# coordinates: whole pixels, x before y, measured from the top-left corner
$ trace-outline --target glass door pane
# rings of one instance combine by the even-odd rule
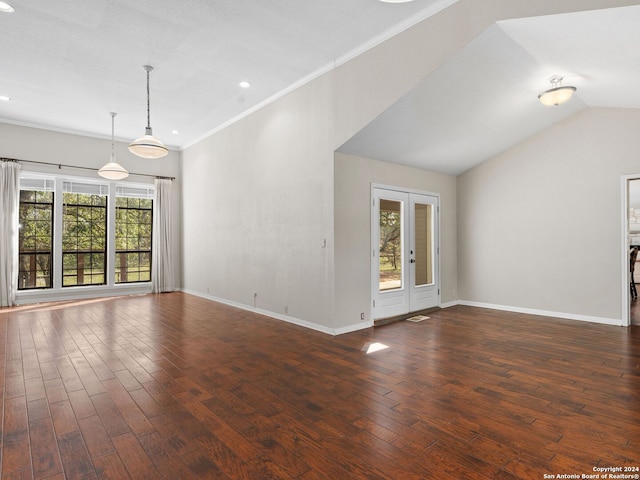
[[[379,287],[380,291],[399,289],[403,288],[403,251],[402,216],[403,202],[394,200],[380,199],[379,228]]]
[[[425,285],[429,285],[433,283],[433,235],[432,204],[427,204],[415,203],[414,224],[414,246],[415,250],[414,254],[415,282],[415,286]]]

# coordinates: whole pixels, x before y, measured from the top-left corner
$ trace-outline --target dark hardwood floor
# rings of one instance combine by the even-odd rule
[[[631,298],[630,303],[630,321],[631,325],[635,325],[640,326],[640,300],[636,298],[636,299]]]
[[[430,313],[430,319],[419,323],[404,322],[333,337],[185,294],[175,293],[0,309],[0,352],[2,356],[2,479],[195,479],[543,479],[545,474],[594,475],[594,467],[640,467],[640,327],[624,328],[459,306]],[[385,344],[388,348],[366,354],[371,343]]]

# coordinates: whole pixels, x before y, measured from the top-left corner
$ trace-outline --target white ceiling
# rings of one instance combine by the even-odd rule
[[[116,137],[131,140],[142,135],[146,124],[146,74],[142,66],[151,64],[151,123],[155,135],[169,146],[183,147],[263,102],[379,42],[452,3],[455,0],[422,0],[401,4],[391,4],[373,0],[97,0],[86,1],[6,0],[16,8],[13,14],[0,14],[0,95],[11,96],[11,102],[0,102],[0,120],[16,123],[109,137],[111,129],[110,111],[116,112]],[[237,85],[243,79],[253,86],[245,91]]]
[[[586,107],[640,108],[640,5],[622,8],[502,21],[490,27],[440,68],[341,147],[340,151],[385,161],[404,164],[456,175],[497,154]],[[577,86],[577,92],[569,102],[559,107],[543,107],[536,98],[539,93],[551,87],[548,79],[554,75],[564,76],[563,84]]]
[[[94,0],[90,1],[8,0],[17,10],[11,14],[0,14],[0,95],[11,96],[11,102],[0,102],[0,121],[106,137],[111,133],[110,111],[116,111],[116,137],[129,141],[143,134],[146,123],[146,80],[142,65],[149,64],[155,68],[151,75],[151,122],[155,135],[172,148],[182,148],[258,106],[445,7],[457,0],[418,0],[394,5],[373,0],[138,0]],[[492,26],[344,145],[341,151],[456,175],[588,106],[640,107],[640,54],[640,5],[623,8],[504,21]],[[565,75],[565,84],[575,85],[579,91],[569,103],[557,108],[540,106],[536,94],[550,87],[547,79],[555,74]],[[245,91],[237,85],[240,80],[248,80],[253,86]]]

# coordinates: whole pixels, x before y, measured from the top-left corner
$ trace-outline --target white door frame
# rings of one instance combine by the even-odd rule
[[[629,254],[629,241],[630,231],[628,218],[629,208],[629,191],[628,186],[630,180],[640,180],[640,174],[632,174],[622,176],[621,183],[622,219],[621,218],[622,232],[621,260],[622,282],[622,325],[627,326],[631,325],[630,310],[630,272],[629,263],[630,259]]]
[[[436,280],[435,286],[437,293],[437,305],[439,306],[441,302],[440,257],[440,217],[439,213],[440,199],[440,194],[421,190],[382,184],[372,183],[370,192],[371,218],[371,241],[369,250],[371,257],[371,269],[370,273],[371,293],[372,319],[384,318],[376,314],[376,308],[375,301],[378,297],[379,289],[379,279],[377,274],[379,271],[379,260],[376,253],[379,240],[376,235],[378,230],[375,226],[378,220],[374,203],[375,195],[375,190],[380,189],[403,194],[415,194],[435,197],[437,201],[435,216],[435,226],[436,234],[434,239],[435,243],[434,247],[436,251],[435,257],[434,272]],[[407,210],[410,205],[406,205]],[[407,286],[411,283],[407,281]]]

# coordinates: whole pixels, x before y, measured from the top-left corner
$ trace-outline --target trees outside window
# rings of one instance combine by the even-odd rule
[[[153,207],[154,189],[151,185],[103,182],[91,179],[75,178],[22,172],[20,180],[19,246],[19,269],[18,290],[50,289],[54,290],[67,287],[112,287],[117,284],[126,284],[151,282]]]
[[[115,268],[115,283],[124,283],[150,281],[151,277],[152,220],[153,216],[153,199],[144,198],[116,197],[116,232],[115,239],[116,245]]]
[[[62,270],[62,287],[106,284],[106,243],[107,221],[107,196],[103,195],[64,192],[63,199]]]
[[[19,266],[18,289],[52,288],[52,261],[54,192],[48,191],[20,190],[19,222]]]

